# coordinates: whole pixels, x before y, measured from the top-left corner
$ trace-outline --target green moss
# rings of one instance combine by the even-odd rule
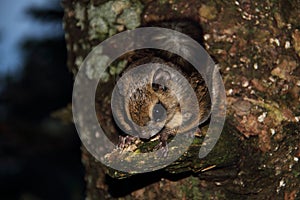
[[[89,24],[89,39],[91,40],[96,39],[103,40],[106,38],[126,29],[130,30],[140,26],[141,22],[141,14],[143,9],[143,5],[139,1],[135,0],[118,0],[114,1],[110,1],[101,5],[96,7],[92,5],[90,5],[87,11]]]
[[[102,54],[102,50],[101,48],[97,48],[91,55],[86,62],[86,75],[87,75],[89,79],[94,79],[98,81],[99,77],[101,82],[108,82],[111,76],[115,76],[121,73],[123,69],[127,66],[128,61],[126,60],[115,61],[112,65],[108,66],[107,67],[109,58],[106,55]],[[81,63],[83,62],[82,57],[78,57],[75,62],[78,67],[80,67]]]
[[[233,165],[238,160],[239,156],[239,148],[240,142],[235,133],[236,131],[230,125],[226,125],[217,143],[211,152],[204,159],[199,159],[199,150],[203,142],[204,137],[196,137],[193,142],[188,151],[183,153],[183,155],[177,160],[165,168],[164,170],[169,173],[174,174],[179,174],[189,172],[200,173],[203,169],[227,166]],[[157,145],[159,141],[155,140],[139,144],[133,155],[131,154],[125,155],[126,159],[124,160],[130,160],[134,162],[140,155],[141,152],[147,152],[152,150]],[[128,177],[134,175],[134,173],[129,174],[117,172],[117,174],[115,170],[110,170],[108,174],[113,177],[119,179]],[[169,149],[169,153],[173,153],[171,149]],[[158,161],[153,160],[153,164]],[[113,158],[114,156],[119,156],[114,154]]]
[[[108,56],[104,55],[102,52],[102,48],[96,48],[90,56],[89,56],[87,61],[86,62],[86,75],[87,75],[89,79],[94,79],[98,80],[100,77],[100,81],[107,82],[109,79],[109,74],[105,71],[104,71],[106,67],[108,64],[108,60],[109,60]]]
[[[134,29],[140,25],[140,15],[142,10],[137,6],[136,5],[134,6],[129,8],[124,10],[124,11],[120,16],[117,21],[119,23],[125,25],[127,29],[131,30]]]
[[[202,197],[203,195],[200,189],[199,188],[199,179],[194,177],[189,177],[188,179],[188,183],[190,184],[184,184],[180,186],[180,193],[183,194],[187,195],[189,196],[185,196],[189,199],[203,199]]]
[[[82,56],[78,56],[77,58],[76,56],[75,63],[75,65],[77,66],[78,70],[81,65],[83,61],[83,57]]]
[[[77,21],[76,26],[80,27],[81,30],[85,29],[88,22],[89,27],[87,28],[88,32],[88,39],[90,40],[101,41],[117,33],[127,29],[128,30],[134,29],[141,25],[141,14],[143,10],[143,5],[137,0],[112,0],[97,6],[91,3],[84,6],[79,3],[75,3],[74,16]],[[107,82],[111,76],[117,75],[124,69],[127,64],[126,61],[117,61],[104,72],[103,71],[108,63],[108,57],[102,53],[102,49],[97,49],[98,52],[94,52],[89,58],[86,63],[87,64],[86,75],[91,79],[99,79],[103,82]],[[91,45],[83,40],[80,40],[73,45],[73,50],[77,52],[79,48],[87,51],[91,51]],[[81,58],[76,58],[75,63],[78,68],[84,60]]]
[[[109,71],[110,75],[117,75],[121,73],[121,72],[126,66],[128,62],[127,60],[122,60],[118,62],[117,63],[110,66]]]
[[[84,6],[81,6],[80,3],[76,3],[75,6],[75,17],[77,20],[76,26],[79,26],[81,30],[83,30],[85,26],[84,27],[85,15],[85,10]]]
[[[294,176],[296,178],[300,176],[300,171],[293,170],[292,173]]]

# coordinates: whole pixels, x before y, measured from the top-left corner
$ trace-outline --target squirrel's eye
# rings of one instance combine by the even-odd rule
[[[153,119],[155,122],[159,122],[163,121],[166,117],[166,109],[164,107],[161,103],[157,103],[154,107],[152,113]]]
[[[164,92],[168,90],[168,88],[166,86],[155,83],[152,83],[152,87],[155,92],[159,91],[160,90],[164,91]]]

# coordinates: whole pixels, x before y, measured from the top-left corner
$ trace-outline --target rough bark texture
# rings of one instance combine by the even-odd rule
[[[219,0],[209,1],[194,0],[154,1],[150,0],[132,1],[117,1],[95,0],[90,2],[86,0],[64,0],[63,4],[65,11],[65,25],[68,53],[68,67],[76,75],[78,68],[87,54],[100,42],[107,37],[125,29],[132,29],[140,25],[163,20],[177,20],[182,18],[195,21],[202,26],[204,34],[204,41],[206,49],[219,65],[227,93],[227,120],[220,140],[212,153],[206,159],[196,161],[197,155],[192,153],[165,169],[145,174],[130,176],[109,170],[98,162],[82,147],[82,160],[86,168],[87,199],[242,199],[300,199],[300,166],[299,162],[300,154],[300,127],[299,123],[300,109],[300,64],[300,2],[296,0],[286,1],[282,0],[266,1],[232,1],[228,2]],[[97,101],[100,122],[106,122],[109,131],[111,113],[106,109],[109,104],[108,91],[99,91],[100,95]],[[119,6],[123,13],[131,13],[132,15],[121,14],[113,15],[111,9],[111,3],[122,2]],[[198,143],[201,143],[201,138],[195,138],[195,149],[199,149]],[[111,89],[109,80],[106,85]],[[194,151],[191,145],[190,152]]]

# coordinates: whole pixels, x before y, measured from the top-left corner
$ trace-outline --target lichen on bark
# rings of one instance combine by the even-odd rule
[[[114,175],[112,171],[105,168],[98,162],[83,148],[82,160],[86,168],[87,192],[88,199],[142,199],[171,199],[207,199],[208,197],[217,199],[295,199],[300,197],[299,166],[300,151],[299,146],[299,137],[300,133],[299,120],[300,109],[299,105],[299,79],[300,75],[299,66],[299,4],[298,0],[286,1],[282,0],[268,1],[234,1],[230,2],[220,1],[153,1],[143,0],[143,14],[141,14],[141,24],[146,24],[152,21],[186,18],[196,21],[202,25],[204,36],[204,44],[209,54],[214,56],[219,64],[226,89],[228,114],[225,128],[219,142],[212,153],[203,160],[197,160],[192,153],[188,153],[166,169],[150,173],[131,176],[124,174],[125,179],[110,178],[107,174],[121,178],[120,174]],[[68,66],[75,75],[82,61],[89,51],[106,37],[101,35],[102,28],[97,31],[91,27],[88,17],[88,11],[93,4],[97,9],[109,1],[64,0],[66,37],[69,55]],[[112,123],[109,112],[102,106],[109,102],[108,93],[104,91],[99,98],[100,105],[98,109],[107,123]],[[202,138],[197,138],[190,148],[191,152],[197,152],[202,142]],[[201,9],[209,8],[214,11],[212,15],[200,13]],[[122,30],[122,27],[113,27],[111,32]],[[106,84],[108,90],[113,88],[109,80]],[[109,31],[103,35],[110,35]]]

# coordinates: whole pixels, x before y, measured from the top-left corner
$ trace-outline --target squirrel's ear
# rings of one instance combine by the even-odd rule
[[[162,86],[166,86],[168,81],[171,79],[171,76],[169,72],[164,70],[160,68],[154,73],[154,74],[153,78],[152,83],[161,85]]]

